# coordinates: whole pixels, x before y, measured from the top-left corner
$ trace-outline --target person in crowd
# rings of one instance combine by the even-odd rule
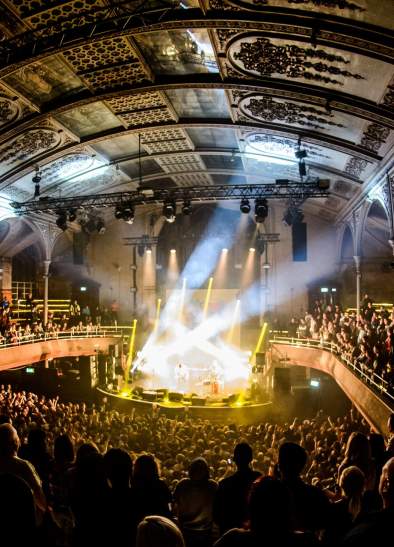
[[[177,485],[174,492],[174,511],[184,536],[187,547],[209,547],[212,543],[213,509],[213,504],[215,495],[217,488],[217,484],[214,480],[210,479],[209,467],[205,459],[199,457],[192,461],[189,467],[188,473],[189,477],[181,480]]]
[[[324,542],[328,545],[337,545],[351,529],[362,513],[363,509],[363,497],[365,486],[365,477],[363,472],[356,466],[351,466],[344,469],[340,477],[339,484],[341,491],[341,498],[335,502],[330,504],[328,523],[324,535]]]
[[[278,468],[281,481],[289,490],[293,497],[295,505],[295,521],[297,530],[316,532],[325,528],[327,522],[329,506],[328,500],[324,493],[317,487],[308,484],[303,481],[300,476],[306,466],[307,460],[307,454],[304,448],[297,444],[292,442],[284,442],[279,448]]]
[[[249,521],[246,529],[236,528],[228,531],[215,543],[214,547],[274,547],[278,546],[285,547],[297,547],[316,546],[317,542],[312,534],[304,533],[295,533],[295,511],[294,500],[288,487],[282,482],[272,477],[261,477],[252,484],[248,507]]]
[[[236,472],[220,481],[215,499],[214,508],[214,518],[219,528],[221,534],[232,528],[240,528],[247,519],[247,503],[250,489],[252,484],[261,474],[259,471],[255,471],[250,467],[253,460],[253,452],[251,446],[245,442],[241,442],[236,445],[234,451],[233,460],[237,468]]]
[[[10,423],[0,424],[0,473],[9,473],[15,475],[25,481],[29,486],[33,493],[36,506],[38,511],[45,513],[47,506],[46,501],[39,476],[31,463],[17,456],[20,445],[20,441],[16,430]]]
[[[383,509],[366,515],[357,525],[353,527],[345,537],[341,544],[342,547],[357,547],[367,545],[388,545],[392,540],[392,535],[394,512],[394,458],[390,458],[383,467],[379,485],[379,492],[382,499]]]
[[[371,454],[371,447],[367,436],[360,432],[352,432],[348,439],[345,452],[345,457],[338,470],[338,477],[340,477],[344,469],[351,466],[356,466],[364,473],[365,479],[365,488],[372,491],[374,488],[376,477],[376,469]]]
[[[170,504],[172,500],[170,491],[167,485],[160,477],[160,472],[157,460],[150,454],[143,454],[136,459],[134,465],[131,486],[132,495],[138,502],[136,518],[138,523],[145,517],[149,515],[159,515],[167,517],[171,517],[170,508]]]
[[[138,525],[136,540],[136,547],[186,547],[181,532],[174,522],[167,518],[162,516],[147,516]]]
[[[388,419],[387,425],[388,431],[389,436],[386,451],[386,455],[387,459],[394,457],[394,413],[391,413]]]
[[[32,464],[40,477],[45,495],[48,497],[49,493],[49,477],[52,465],[52,458],[47,449],[46,438],[46,434],[44,430],[40,428],[33,428],[29,431],[26,445],[22,444],[19,450],[19,456]]]

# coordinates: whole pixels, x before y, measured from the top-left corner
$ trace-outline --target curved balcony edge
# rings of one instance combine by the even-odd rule
[[[349,368],[333,353],[329,349],[325,349],[317,347],[307,347],[307,342],[303,343],[299,341],[293,343],[276,340],[271,341],[271,347],[284,362],[291,365],[295,365],[313,368],[329,374],[357,408],[375,431],[385,434],[387,433],[387,421],[390,414],[393,410],[368,384],[356,375],[354,371]]]
[[[118,344],[120,340],[120,336],[110,336],[104,336],[80,337],[74,336],[69,338],[47,339],[38,340],[31,343],[6,347],[0,349],[0,370],[5,370],[35,363],[49,359],[64,357],[74,357],[84,355],[93,355],[99,351],[107,352],[110,345]]]

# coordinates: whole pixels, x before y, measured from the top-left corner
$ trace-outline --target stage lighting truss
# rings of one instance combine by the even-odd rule
[[[138,237],[127,237],[123,238],[124,242],[124,245],[129,246],[135,246],[141,251],[142,248],[147,251],[152,250],[152,248],[158,244],[158,237],[150,236],[146,234]]]
[[[171,205],[171,212],[173,212],[173,204],[188,202],[215,202],[228,200],[285,199],[299,200],[304,201],[309,198],[316,198],[327,197],[329,193],[329,181],[316,178],[305,182],[293,181],[286,179],[279,180],[271,184],[259,184],[199,186],[185,188],[177,187],[162,189],[153,189],[149,192],[136,190],[135,191],[65,197],[45,197],[25,202],[15,202],[11,204],[17,214],[37,213],[41,212],[54,213],[61,211],[68,211],[72,209],[93,209],[109,207],[115,207],[115,218],[122,218],[127,221],[131,221],[134,217],[134,208],[141,205],[156,204]],[[123,217],[121,211],[125,212]]]

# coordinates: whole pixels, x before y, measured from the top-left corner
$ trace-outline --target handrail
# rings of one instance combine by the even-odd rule
[[[333,354],[345,365],[352,370],[352,372],[360,376],[365,381],[373,386],[381,395],[385,393],[394,403],[394,395],[389,390],[389,385],[387,381],[374,372],[371,375],[367,374],[354,363],[345,357],[342,356],[341,348],[337,344],[320,340],[305,338],[301,338],[277,336],[274,334],[269,341],[277,344],[290,345],[302,347],[321,349],[328,351]]]
[[[15,342],[5,344],[0,342],[0,351],[8,348],[45,341],[61,339],[67,339],[105,337],[111,336],[112,337],[121,337],[127,334],[123,331],[131,330],[132,326],[105,326],[101,327],[95,326],[92,330],[86,331],[88,330],[79,331],[74,328],[64,331],[53,333],[42,332],[37,335],[33,333],[25,336],[19,337],[17,341]]]

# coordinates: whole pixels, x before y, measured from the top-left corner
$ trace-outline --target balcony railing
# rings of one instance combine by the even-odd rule
[[[380,395],[385,396],[390,400],[391,404],[394,403],[394,398],[393,387],[389,385],[389,383],[379,375],[374,372],[370,373],[366,373],[356,364],[342,355],[342,350],[336,343],[307,338],[287,337],[282,336],[275,333],[271,333],[270,341],[276,344],[291,345],[297,347],[313,348],[328,351],[334,355],[347,367]]]
[[[8,348],[45,341],[61,339],[93,338],[102,337],[117,337],[128,336],[133,328],[130,326],[96,326],[88,330],[77,330],[75,327],[68,330],[54,333],[43,332],[38,334],[33,334],[21,336],[14,342],[8,343],[0,343],[0,351]]]

